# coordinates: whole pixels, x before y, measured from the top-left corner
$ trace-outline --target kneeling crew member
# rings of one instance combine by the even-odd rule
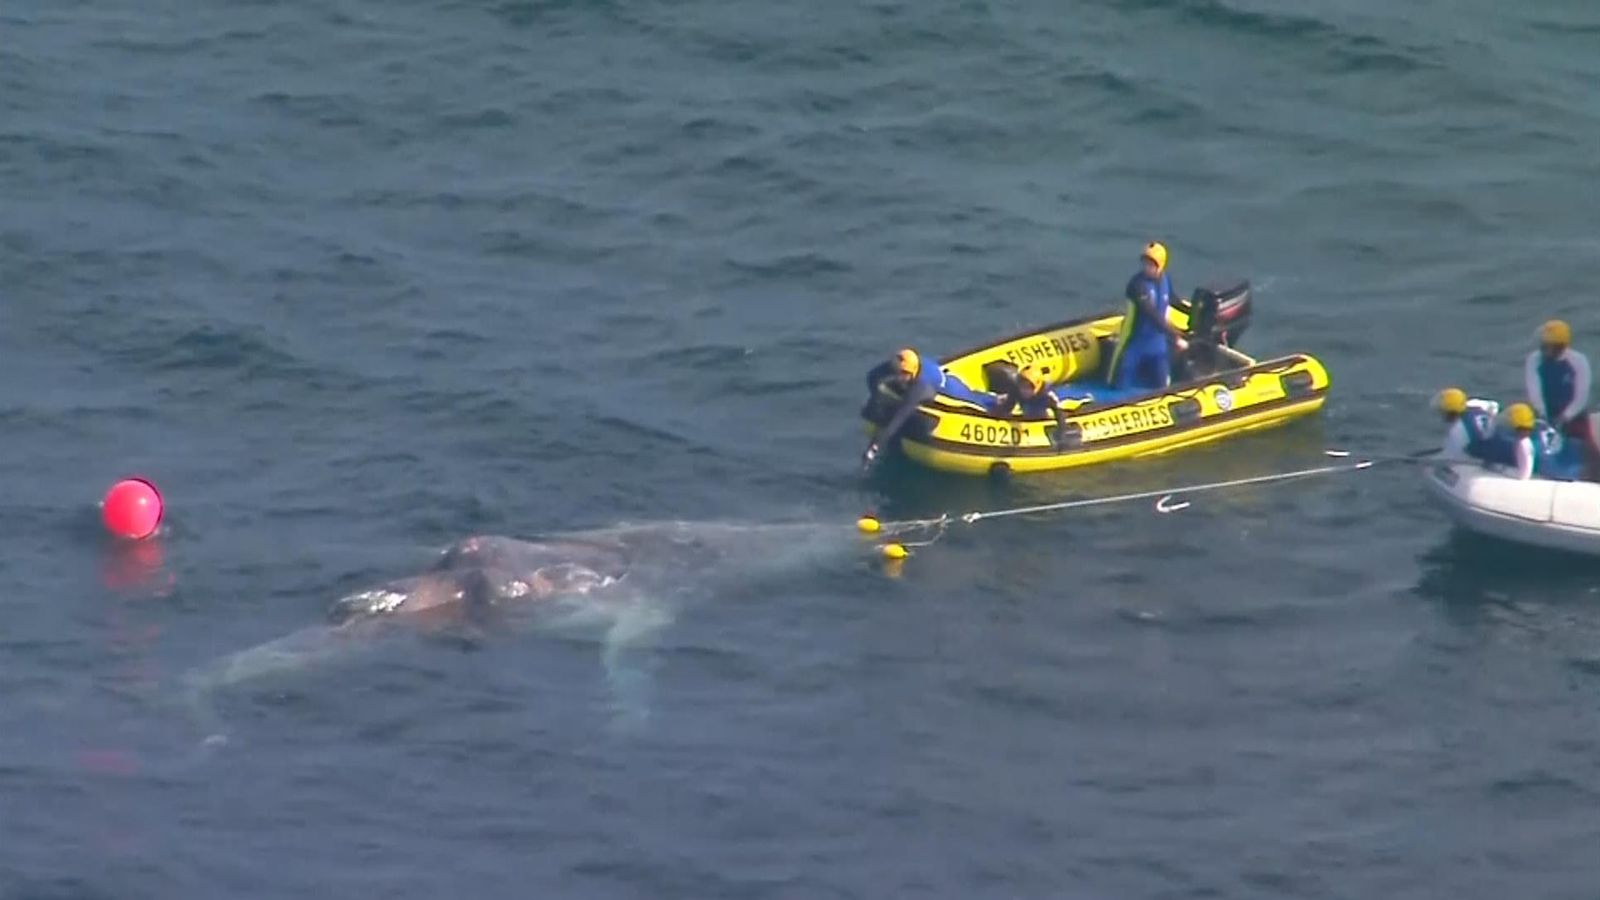
[[[1464,391],[1453,387],[1442,390],[1434,403],[1448,426],[1440,455],[1444,460],[1482,459],[1493,436],[1496,405],[1486,401],[1469,401]]]
[[[940,393],[987,408],[992,397],[985,392],[974,391],[959,378],[944,372],[936,365],[925,364],[920,354],[910,347],[899,350],[894,357],[871,370],[867,376],[868,391],[875,391],[880,383],[887,382],[901,391],[902,397],[900,405],[891,419],[874,437],[863,454],[863,469],[870,468],[879,456],[881,447],[893,440],[917,407]]]
[[[1512,448],[1514,475],[1518,480],[1529,480],[1544,472],[1550,465],[1551,458],[1559,451],[1559,434],[1552,428],[1546,427],[1547,434],[1535,436],[1537,422],[1533,408],[1527,403],[1518,403],[1509,407],[1507,417],[1514,434]]]
[[[1056,397],[1045,388],[1045,378],[1039,369],[1029,364],[1018,371],[1015,390],[996,395],[989,405],[990,411],[998,415],[1012,415],[1020,409],[1021,415],[1028,417],[1042,416],[1047,412],[1053,413],[1057,427],[1051,440],[1058,445],[1065,432],[1065,415]]]

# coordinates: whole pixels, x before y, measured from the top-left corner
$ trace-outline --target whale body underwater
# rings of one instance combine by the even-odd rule
[[[598,631],[605,668],[615,687],[628,676],[621,663],[623,652],[672,622],[677,608],[686,601],[733,591],[756,591],[763,580],[870,558],[873,546],[851,527],[811,524],[744,524],[677,521],[562,533],[530,538],[482,535],[462,539],[441,550],[432,564],[417,573],[346,594],[331,603],[326,621],[226,656],[189,672],[183,681],[191,712],[218,738],[220,722],[211,704],[217,691],[306,670],[376,645],[382,637],[398,633],[477,635],[525,627]]]

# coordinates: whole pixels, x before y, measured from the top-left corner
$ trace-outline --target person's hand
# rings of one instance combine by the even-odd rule
[[[1181,352],[1189,350],[1189,343],[1183,336],[1179,335],[1174,338],[1175,348]]]

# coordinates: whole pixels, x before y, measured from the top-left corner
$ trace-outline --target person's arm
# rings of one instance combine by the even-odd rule
[[[1052,437],[1052,442],[1059,446],[1065,434],[1065,414],[1057,398],[1052,394],[1047,393],[1049,406],[1054,416],[1057,428]]]
[[[895,414],[871,441],[863,454],[863,469],[869,469],[874,465],[882,447],[894,439],[898,432],[920,404],[932,398],[938,391],[918,380],[909,387]]]
[[[1525,386],[1528,402],[1539,416],[1544,418],[1547,414],[1543,393],[1542,385],[1538,369],[1539,365],[1540,353],[1536,351],[1528,355],[1525,365]]]
[[[1440,457],[1451,460],[1464,460],[1468,455],[1466,451],[1467,443],[1465,428],[1459,421],[1449,427],[1445,436],[1440,453]]]
[[[1010,415],[1016,406],[1017,400],[1011,392],[1007,391],[991,395],[986,405],[987,410],[994,415]]]
[[[1569,405],[1560,412],[1559,420],[1554,423],[1559,427],[1566,425],[1571,420],[1584,413],[1588,405],[1591,375],[1589,363],[1584,355],[1576,351],[1568,350],[1567,359],[1572,366],[1574,374],[1574,395]]]
[[[1534,443],[1532,438],[1519,438],[1516,443],[1517,475],[1518,480],[1528,480],[1532,478],[1534,467]]]

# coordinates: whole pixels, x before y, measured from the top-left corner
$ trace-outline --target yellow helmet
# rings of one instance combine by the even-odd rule
[[[896,357],[896,366],[899,373],[908,378],[916,376],[920,370],[920,359],[917,353],[910,348],[904,348],[899,351]]]
[[[1020,369],[1018,373],[1019,384],[1026,384],[1035,392],[1042,390],[1045,384],[1044,376],[1038,368],[1032,365],[1027,365]]]
[[[1158,273],[1165,271],[1168,259],[1168,250],[1162,243],[1152,241],[1144,247],[1142,258],[1148,259],[1156,264]]]
[[[1567,323],[1561,320],[1554,319],[1544,323],[1540,330],[1540,339],[1543,344],[1561,346],[1569,346],[1571,341],[1571,330]]]
[[[1532,430],[1535,424],[1535,415],[1531,406],[1525,403],[1518,403],[1511,406],[1508,411],[1508,421],[1514,429],[1523,430]]]
[[[1458,388],[1451,387],[1443,390],[1436,397],[1435,404],[1439,411],[1448,414],[1460,414],[1465,411],[1467,398],[1465,392]]]

